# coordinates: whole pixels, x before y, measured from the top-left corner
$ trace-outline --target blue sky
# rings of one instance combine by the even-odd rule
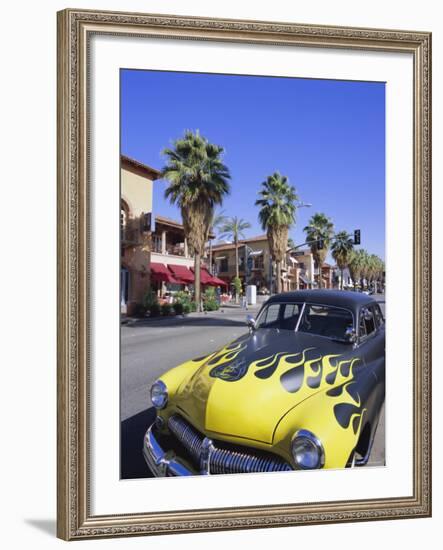
[[[313,206],[298,210],[296,224],[290,233],[296,244],[304,242],[303,229],[312,213],[323,212],[332,218],[336,231],[361,229],[362,247],[384,259],[385,251],[385,83],[269,77],[121,70],[121,152],[158,169],[164,167],[165,159],[160,152],[188,129],[199,129],[202,135],[225,148],[224,160],[231,172],[231,193],[222,206],[228,216],[240,216],[253,224],[246,237],[263,233],[257,218],[258,209],[254,205],[261,182],[276,170],[285,175],[296,189],[301,200]],[[154,213],[180,220],[179,211],[164,199],[165,181],[159,180],[154,183]]]

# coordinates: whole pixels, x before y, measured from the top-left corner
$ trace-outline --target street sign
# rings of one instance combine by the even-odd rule
[[[360,245],[361,243],[361,231],[358,229],[354,231],[354,244],[356,245]]]

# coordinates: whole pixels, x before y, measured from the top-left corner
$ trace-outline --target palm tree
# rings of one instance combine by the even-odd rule
[[[245,230],[250,228],[251,224],[245,220],[236,216],[226,219],[225,223],[221,226],[220,230],[221,234],[221,238],[228,238],[234,242],[235,248],[235,265],[236,277],[239,278],[239,258],[238,249],[239,239],[245,237],[244,232]]]
[[[322,266],[325,260],[333,234],[334,234],[332,221],[324,213],[316,213],[311,218],[308,224],[304,229],[307,241],[310,245],[311,251],[318,267],[319,273],[318,282],[319,280],[319,288],[323,288],[322,270]],[[319,241],[323,241],[323,247],[319,249]]]
[[[259,218],[262,228],[266,231],[272,259],[276,262],[277,282],[277,293],[282,292],[281,269],[281,265],[287,250],[289,229],[295,222],[296,213],[298,198],[295,187],[291,186],[287,178],[276,171],[262,183],[262,189],[258,192],[261,198],[256,200],[255,206],[260,206]]]
[[[222,210],[220,211],[213,211],[212,219],[210,225],[210,232],[214,232],[216,230],[220,230],[224,223],[226,222],[227,218],[224,213],[226,211]],[[209,264],[210,272],[213,273],[212,268],[212,237],[209,240]]]
[[[348,262],[348,266],[350,273],[354,286],[354,290],[356,290],[356,284],[360,281],[364,267],[365,257],[365,251],[361,249],[357,250],[353,250],[350,255]]]
[[[360,250],[359,250],[361,257],[361,287],[363,290],[364,286],[364,282],[365,280],[367,284],[368,283],[371,271],[371,261],[370,256],[366,250],[362,249]]]
[[[288,248],[290,249],[295,248],[296,245],[295,244],[294,239],[293,241],[292,237],[289,237],[288,240]]]
[[[236,216],[226,219],[225,223],[220,227],[221,238],[228,238],[234,241],[235,247],[235,265],[236,279],[240,278],[239,277],[239,256],[238,249],[239,239],[245,237],[244,232],[247,229],[251,227],[251,224],[245,220]],[[238,302],[239,297],[236,291],[236,302]]]
[[[228,168],[222,161],[223,148],[210,142],[197,131],[186,130],[182,138],[177,139],[173,144],[173,148],[167,148],[162,152],[167,158],[167,164],[162,170],[162,177],[168,180],[169,184],[165,191],[165,197],[180,208],[185,235],[194,254],[195,298],[198,312],[200,308],[200,276],[201,258],[204,253],[205,243],[207,242],[215,207],[222,204],[224,198],[230,191],[229,179],[230,175]]]
[[[378,283],[381,279],[383,275],[384,269],[384,263],[379,256],[374,254],[369,255],[370,265],[369,279],[371,284],[374,288],[374,291],[377,292],[378,288]]]
[[[332,255],[338,266],[341,272],[341,282],[340,287],[343,291],[343,273],[344,269],[348,266],[348,262],[354,245],[353,239],[350,234],[345,231],[341,231],[335,234],[335,238],[331,246]]]

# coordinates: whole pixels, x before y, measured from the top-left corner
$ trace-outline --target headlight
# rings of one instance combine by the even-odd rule
[[[323,446],[318,438],[314,434],[307,430],[301,430],[297,431],[292,441],[291,449],[294,460],[297,466],[301,469],[316,469],[324,467],[325,458]]]
[[[166,405],[168,401],[168,394],[166,385],[160,379],[152,385],[151,390],[151,399],[152,403],[155,407],[159,409],[163,409]]]

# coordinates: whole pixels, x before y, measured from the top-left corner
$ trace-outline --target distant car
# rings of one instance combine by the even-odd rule
[[[144,436],[143,454],[149,467],[155,476],[239,473],[344,467],[367,464],[385,394],[385,323],[378,302],[363,293],[326,290],[306,290],[272,296],[262,307],[256,320],[249,318],[249,332],[215,353],[186,362],[167,372],[151,388],[151,400],[157,410],[157,417]]]

